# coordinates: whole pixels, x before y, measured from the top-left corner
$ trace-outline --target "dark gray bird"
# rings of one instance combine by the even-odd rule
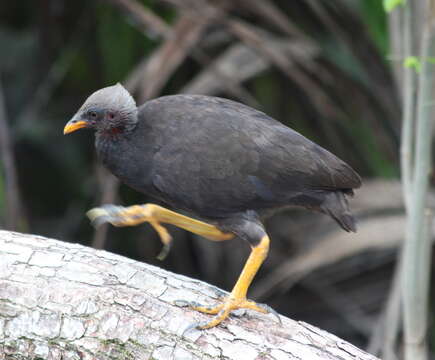
[[[213,240],[228,240],[237,236],[249,242],[252,252],[238,281],[227,299],[213,308],[180,302],[200,311],[216,315],[209,323],[197,325],[204,328],[215,326],[227,317],[231,310],[243,307],[270,313],[270,308],[246,299],[247,290],[268,251],[269,239],[260,220],[262,213],[290,206],[298,206],[330,215],[345,231],[355,231],[355,222],[348,205],[347,196],[352,195],[354,189],[361,186],[361,179],[351,167],[326,150],[260,111],[230,100],[199,95],[178,95],[161,97],[147,102],[138,108],[130,94],[119,84],[95,91],[63,129],[65,134],[81,128],[93,128],[96,132],[96,147],[98,155],[105,166],[125,184],[166,204],[172,209],[187,212],[200,221],[153,204],[125,208],[112,206],[94,209],[88,214],[96,222],[109,222],[117,226],[127,226],[147,221],[157,230],[167,248],[171,238],[161,223],[170,223]]]

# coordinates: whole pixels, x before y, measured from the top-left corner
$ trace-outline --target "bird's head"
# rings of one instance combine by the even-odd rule
[[[137,107],[133,98],[127,90],[119,83],[113,86],[103,88],[95,92],[89,96],[82,106],[73,117],[66,125],[64,129],[64,135],[82,128],[90,128],[95,130],[99,133],[117,133],[134,128],[137,121]]]

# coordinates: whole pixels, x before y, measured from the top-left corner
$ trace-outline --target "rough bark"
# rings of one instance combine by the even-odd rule
[[[182,335],[185,328],[193,322],[206,320],[208,316],[173,305],[174,300],[182,299],[208,303],[214,303],[221,291],[205,283],[165,271],[165,270],[103,251],[33,235],[0,231],[0,359],[160,359],[260,359],[264,360],[299,359],[355,359],[366,360],[375,358],[331,334],[302,322],[297,322],[282,316],[282,325],[278,324],[272,317],[252,312],[245,313],[243,317],[233,316],[222,325],[206,331],[191,330]]]

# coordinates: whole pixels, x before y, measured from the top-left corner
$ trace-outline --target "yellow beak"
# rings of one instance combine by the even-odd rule
[[[77,130],[81,128],[87,127],[87,122],[82,120],[76,120],[73,118],[68,122],[64,128],[64,132],[63,130],[64,135],[68,134]]]

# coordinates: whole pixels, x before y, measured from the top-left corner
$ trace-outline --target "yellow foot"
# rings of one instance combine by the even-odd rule
[[[106,205],[98,208],[94,208],[88,211],[87,214],[93,225],[97,227],[105,223],[110,223],[115,226],[119,227],[128,226],[134,226],[147,221],[157,232],[163,244],[163,249],[157,257],[158,259],[163,260],[169,252],[172,242],[172,238],[166,228],[162,226],[156,216],[154,215],[155,205],[151,204],[147,204],[145,205],[137,205],[126,207],[110,205]]]
[[[206,306],[193,302],[189,302],[181,300],[176,301],[174,305],[188,307],[192,309],[203,313],[216,315],[210,321],[203,323],[195,323],[187,327],[184,331],[184,333],[194,328],[201,329],[206,329],[214,327],[218,325],[229,316],[231,311],[239,309],[249,309],[264,313],[269,313],[275,316],[281,325],[281,320],[278,313],[266,304],[260,304],[245,298],[236,298],[230,295],[219,304],[215,306]]]

